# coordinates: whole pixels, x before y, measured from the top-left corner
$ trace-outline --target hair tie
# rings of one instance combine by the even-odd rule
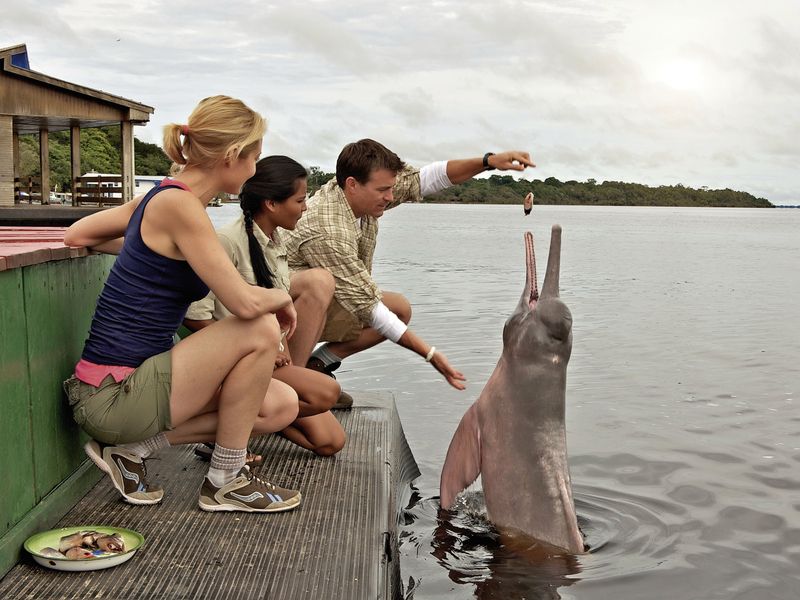
[[[190,130],[188,125],[185,124],[180,126],[181,132],[182,135],[187,136],[189,135]]]

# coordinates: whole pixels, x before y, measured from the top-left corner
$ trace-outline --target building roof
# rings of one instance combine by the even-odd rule
[[[154,111],[153,107],[102,91],[58,79],[30,69],[26,44],[20,44],[0,49],[0,104],[0,114],[13,115],[16,130],[19,134],[36,133],[43,127],[51,131],[68,129],[73,125],[91,127],[117,124],[121,121],[129,121],[135,124],[146,124]]]

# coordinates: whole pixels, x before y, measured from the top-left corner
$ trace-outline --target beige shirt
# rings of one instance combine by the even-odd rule
[[[372,263],[378,231],[378,220],[370,216],[356,218],[342,190],[334,178],[318,190],[309,202],[308,210],[300,220],[295,230],[282,232],[286,247],[289,268],[293,271],[317,267],[325,268],[333,275],[335,282],[335,298],[341,306],[366,326],[370,326],[373,309],[381,299],[380,289],[371,277]],[[387,208],[392,208],[406,201],[421,201],[419,169],[406,166],[398,175],[393,191],[394,201]]]
[[[217,230],[218,238],[234,265],[245,280],[252,285],[256,285],[256,280],[250,256],[248,239],[244,224],[244,216],[240,215],[237,220]],[[286,250],[279,237],[276,229],[271,240],[254,222],[253,232],[264,255],[273,280],[274,287],[288,292],[290,284],[287,262]],[[204,299],[192,303],[187,311],[186,318],[192,320],[218,320],[232,315],[211,291]]]

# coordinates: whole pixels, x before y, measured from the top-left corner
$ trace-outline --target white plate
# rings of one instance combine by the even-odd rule
[[[131,558],[144,543],[144,537],[137,532],[125,528],[91,525],[87,525],[49,530],[35,534],[27,539],[24,544],[25,549],[31,554],[35,561],[41,565],[52,569],[66,571],[85,571],[109,568],[125,562]],[[95,557],[83,559],[63,559],[46,556],[41,554],[42,549],[49,547],[57,549],[61,538],[80,531],[95,531],[108,534],[120,534],[124,541],[125,551],[120,553],[99,553]]]

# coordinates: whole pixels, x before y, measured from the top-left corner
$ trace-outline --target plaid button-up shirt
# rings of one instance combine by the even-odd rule
[[[381,299],[380,289],[371,277],[372,263],[378,232],[378,219],[366,215],[359,220],[354,214],[342,190],[334,178],[318,190],[309,202],[309,207],[294,231],[282,231],[282,237],[286,247],[289,267],[293,271],[317,267],[325,268],[333,275],[335,282],[335,298],[340,305],[366,325],[370,325],[372,310]],[[418,201],[422,199],[418,169],[406,166],[398,175],[393,191],[394,200],[387,208],[392,208],[406,201]]]

